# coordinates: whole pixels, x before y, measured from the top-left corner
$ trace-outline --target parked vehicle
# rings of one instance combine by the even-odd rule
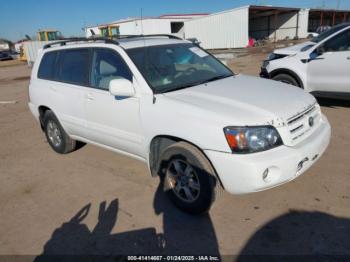
[[[0,51],[0,61],[13,60],[12,56],[8,53],[10,52],[4,51]]]
[[[319,34],[320,34],[327,31],[331,29],[332,27],[328,25],[322,25],[324,26],[320,26],[316,29],[316,33]]]
[[[152,176],[160,176],[164,184],[164,190],[177,207],[187,212],[198,213],[207,211],[222,188],[233,194],[241,194],[265,190],[293,180],[312,166],[324,152],[330,140],[330,126],[314,97],[300,90],[285,84],[248,76],[236,75],[214,57],[193,43],[171,36],[144,36],[116,40],[102,39],[88,39],[75,42],[64,41],[46,46],[39,54],[33,68],[29,88],[29,108],[40,124],[52,149],[61,154],[72,152],[76,147],[77,141],[93,144],[146,162]]]
[[[311,41],[298,45],[287,48],[275,50],[263,63],[261,73],[261,77],[269,78],[300,87],[319,96],[333,97],[346,99],[350,99],[350,23],[346,23],[334,27],[331,29],[322,33]]]
[[[306,38],[314,38],[318,36],[319,34],[320,33],[313,32],[309,32],[307,33],[308,37]]]

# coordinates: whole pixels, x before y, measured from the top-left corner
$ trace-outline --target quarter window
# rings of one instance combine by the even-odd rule
[[[55,76],[55,66],[56,62],[57,52],[47,52],[49,53],[45,53],[41,61],[38,72],[38,78],[49,80],[54,80]]]
[[[123,78],[127,79],[132,81],[132,75],[128,67],[120,55],[116,52],[112,50],[108,49],[95,49],[93,53],[92,65],[91,80],[91,86],[99,89],[108,90],[110,81],[114,79]]]
[[[88,74],[89,56],[89,49],[71,49],[69,50],[65,50],[60,52],[59,60],[60,68],[60,72],[58,78],[59,81],[78,85],[82,85],[87,86],[88,84],[89,72]]]

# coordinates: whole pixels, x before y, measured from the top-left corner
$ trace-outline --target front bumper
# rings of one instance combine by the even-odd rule
[[[302,174],[312,166],[320,157],[326,149],[330,141],[331,129],[328,121],[326,117],[322,116],[322,123],[312,135],[294,147],[281,146],[271,150],[263,152],[251,154],[240,155],[209,150],[204,150],[216,170],[225,190],[233,194],[243,194],[265,190],[283,184],[292,180]],[[268,168],[268,173],[267,177],[263,178],[263,173]]]
[[[31,112],[37,121],[39,121],[39,112],[38,107],[34,104],[30,102],[28,102],[28,106]]]
[[[261,69],[260,74],[259,74],[261,78],[271,79],[270,78],[270,76],[266,68],[265,67],[261,67]]]

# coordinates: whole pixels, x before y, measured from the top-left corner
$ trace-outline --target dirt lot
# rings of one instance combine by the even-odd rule
[[[27,107],[27,89],[30,71],[25,64],[0,66],[0,101],[16,101],[0,104],[0,254],[29,254],[36,255],[44,253],[63,254],[121,254],[139,253],[186,254],[199,253],[229,255],[262,254],[350,254],[350,103],[327,100],[321,101],[323,111],[329,119],[333,128],[331,144],[320,161],[305,174],[293,182],[271,190],[243,196],[233,196],[225,193],[217,201],[208,215],[194,217],[181,213],[171,205],[158,188],[158,179],[149,177],[144,163],[88,145],[73,153],[66,155],[58,155],[52,151]],[[235,71],[257,75],[261,60],[266,54],[236,58],[231,65]]]

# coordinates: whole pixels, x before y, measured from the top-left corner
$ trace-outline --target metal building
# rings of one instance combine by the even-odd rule
[[[297,37],[302,38],[307,36],[307,28],[302,25],[308,22],[307,10],[296,8],[291,8],[264,6],[244,6],[241,7],[209,15],[201,18],[191,20],[185,22],[185,32],[186,38],[197,38],[203,47],[209,49],[232,48],[242,48],[247,46],[250,37],[257,39],[269,38],[276,41],[287,38],[291,39]]]
[[[311,32],[316,32],[319,27],[322,26],[333,26],[342,23],[349,22],[350,20],[350,12],[349,10],[345,10],[323,9],[311,9],[309,10],[308,11],[308,31]]]
[[[171,14],[169,15],[163,15],[155,18],[151,17],[142,18],[131,18],[120,20],[106,24],[95,26],[85,28],[86,37],[89,37],[93,35],[101,35],[105,36],[110,35],[129,35],[152,34],[172,34],[184,38],[184,22],[192,19],[202,17],[209,14]]]

